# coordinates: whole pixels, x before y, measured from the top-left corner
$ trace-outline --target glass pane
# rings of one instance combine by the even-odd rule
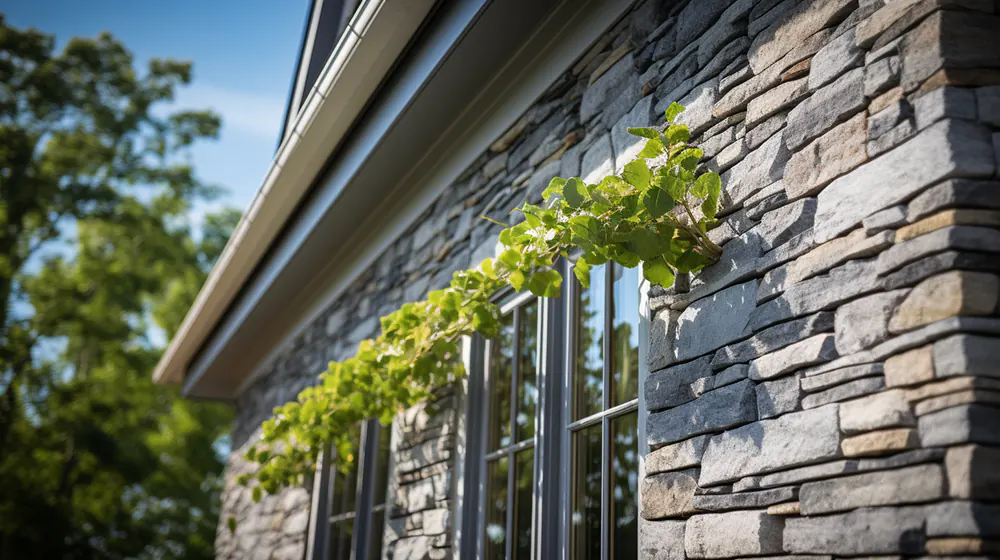
[[[515,500],[516,506],[514,524],[515,543],[514,558],[518,560],[530,560],[532,543],[532,498],[534,449],[530,448],[519,452],[515,456],[516,469],[515,474]]]
[[[333,497],[331,501],[331,516],[354,511],[355,507],[357,490],[357,467],[359,460],[360,424],[349,433],[352,444],[352,449],[346,471],[338,468],[333,472]]]
[[[508,461],[506,457],[502,457],[488,464],[486,503],[486,522],[484,544],[485,552],[485,558],[498,560],[506,558],[507,510],[508,470]]]
[[[330,545],[328,558],[332,560],[350,560],[352,532],[353,532],[353,518],[339,521],[332,522],[330,529]]]
[[[374,466],[375,470],[373,504],[378,505],[386,502],[389,462],[389,451],[391,428],[389,427],[378,426],[378,444],[376,462]]]
[[[524,441],[534,436],[536,407],[538,397],[537,376],[538,311],[538,303],[536,299],[519,308],[520,319],[519,328],[520,345],[519,352],[519,382],[517,388],[518,407],[516,416],[517,428],[517,441]]]
[[[633,413],[611,420],[611,479],[611,555],[611,559],[637,559],[638,510],[636,498],[638,482],[638,453],[637,414]]]
[[[590,288],[580,290],[578,302],[578,311],[576,335],[576,354],[574,378],[574,419],[584,418],[603,410],[603,379],[604,357],[603,347],[606,282],[605,265],[591,268],[590,275]]]
[[[601,496],[602,492],[601,475],[602,456],[601,447],[601,425],[599,423],[577,431],[573,434],[571,457],[572,461],[571,502],[571,557],[575,560],[600,560],[601,526]]]
[[[492,392],[490,414],[490,444],[489,449],[494,450],[511,444],[510,407],[511,378],[512,372],[514,327],[512,313],[502,317],[499,337],[491,342],[492,351],[491,362]]]
[[[372,525],[370,533],[368,558],[371,560],[382,560],[382,547],[384,535],[384,510],[380,509],[373,512],[372,517]]]
[[[614,279],[612,289],[613,298],[611,311],[614,319],[614,328],[612,336],[612,406],[627,402],[637,398],[638,390],[639,307],[638,294],[638,268],[627,269],[619,266],[614,266],[612,271]]]

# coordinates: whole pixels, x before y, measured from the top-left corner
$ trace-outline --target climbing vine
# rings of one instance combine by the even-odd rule
[[[675,275],[699,269],[717,260],[722,250],[705,235],[714,222],[721,186],[719,174],[710,172],[699,173],[700,149],[688,144],[690,133],[686,125],[674,123],[683,107],[674,102],[666,111],[666,128],[628,128],[630,134],[647,139],[643,148],[619,175],[606,176],[599,184],[587,184],[579,178],[553,178],[543,194],[543,206],[524,204],[517,209],[525,219],[499,233],[498,255],[469,270],[457,271],[447,289],[430,292],[426,301],[408,303],[381,319],[381,333],[376,339],[362,341],[355,357],[329,364],[318,385],[304,389],[295,401],[275,408],[273,417],[263,423],[261,438],[245,455],[259,466],[255,474],[244,474],[238,482],[251,487],[253,500],[259,500],[263,492],[273,493],[286,486],[300,485],[313,470],[318,452],[332,441],[343,463],[353,461],[348,433],[362,420],[373,417],[388,426],[397,412],[428,398],[431,390],[464,375],[459,357],[461,337],[477,332],[488,338],[497,334],[500,317],[499,307],[489,299],[506,285],[544,297],[558,297],[563,279],[556,267],[557,259],[575,257],[574,274],[586,288],[591,267],[612,261],[630,269],[641,264],[644,278],[665,288],[673,284]]]

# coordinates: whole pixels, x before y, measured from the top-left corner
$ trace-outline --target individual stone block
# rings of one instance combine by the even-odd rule
[[[650,414],[647,423],[649,446],[654,447],[683,440],[697,435],[725,429],[756,420],[756,400],[752,382],[747,380],[706,393],[694,401],[660,412]]]
[[[898,125],[913,118],[911,106],[904,100],[900,100],[892,103],[871,116],[867,121],[868,129],[867,136],[868,140],[875,140],[888,133]]]
[[[757,280],[752,281],[730,287],[711,296],[694,302],[687,307],[678,319],[677,338],[675,345],[675,359],[684,360],[707,353],[748,335],[747,326],[751,312],[756,308],[756,294]]]
[[[1000,259],[984,254],[953,251],[944,251],[919,260],[904,267],[884,277],[883,284],[886,289],[891,289],[915,285],[921,281],[936,274],[952,270],[975,270],[1000,274]]]
[[[778,17],[774,22],[755,37],[748,56],[751,66],[756,74],[760,74],[763,70],[792,50],[806,38],[841,18],[853,9],[854,3],[844,0],[805,0],[782,17]]]
[[[864,96],[864,69],[858,68],[848,72],[832,83],[818,90],[811,96],[793,109],[789,115],[784,134],[786,145],[790,150],[795,151],[813,139],[823,134],[839,122],[843,121],[866,106],[867,102]]]
[[[905,205],[900,204],[878,212],[867,217],[861,222],[865,232],[869,235],[881,232],[885,230],[897,228],[906,224],[906,209]]]
[[[992,14],[945,10],[932,13],[912,31],[906,34],[900,44],[902,62],[901,85],[907,92],[916,90],[923,82],[941,69],[991,68],[995,66],[993,55],[1000,47],[1000,36],[995,32],[1000,26],[1000,19]]]
[[[941,210],[958,207],[989,209],[1000,209],[1000,183],[988,181],[960,180],[950,180],[938,184],[928,189],[909,202],[907,206],[908,221],[913,223]]]
[[[952,407],[974,403],[985,404],[1000,405],[1000,392],[994,391],[973,389],[971,390],[966,390],[930,398],[917,403],[914,408],[914,411],[917,416],[922,416]]]
[[[900,228],[895,235],[895,242],[900,243],[949,226],[958,225],[978,225],[992,227],[1000,227],[1000,212],[988,210],[964,209],[951,209],[945,210],[914,223]]]
[[[751,362],[748,374],[749,378],[757,381],[775,378],[805,366],[832,360],[838,356],[833,335],[827,334],[823,334],[814,336],[758,358]]]
[[[654,558],[666,560],[685,560],[684,545],[685,521],[659,521],[639,520],[639,547],[642,558]]]
[[[655,312],[650,322],[649,343],[647,354],[647,365],[650,371],[659,370],[671,364],[674,358],[673,343],[676,336],[675,328],[679,312],[668,309],[663,309]]]
[[[971,500],[1000,500],[1000,469],[996,469],[1000,462],[1000,448],[975,445],[965,445],[948,449],[945,458],[945,471],[947,476],[949,495],[953,498]]]
[[[925,464],[901,469],[861,474],[824,481],[806,483],[802,487],[800,497],[800,506],[802,514],[811,516],[851,510],[856,508],[919,503],[941,498],[944,494],[942,468],[935,464]]]
[[[857,460],[857,469],[860,472],[873,471],[880,471],[905,467],[913,465],[933,462],[939,464],[945,455],[945,450],[938,448],[932,448],[928,449],[916,449],[885,457],[864,458]]]
[[[844,455],[850,457],[859,457],[892,453],[914,448],[919,446],[917,431],[911,428],[882,430],[846,438],[842,442],[841,447]]]
[[[885,378],[887,387],[898,387],[912,385],[928,381],[935,377],[932,346],[928,345],[923,347],[914,349],[891,357],[885,362],[884,369]]]
[[[773,505],[768,507],[766,511],[769,515],[786,516],[795,516],[800,515],[800,503],[797,501],[793,502],[790,502]]]
[[[784,535],[784,551],[795,554],[832,554],[847,556],[892,554],[921,554],[925,545],[923,529],[926,517],[923,507],[911,507],[893,508],[865,508],[842,514],[812,518],[804,517],[787,519]]]
[[[966,271],[951,271],[927,279],[913,288],[889,320],[889,331],[895,333],[902,332],[950,317],[961,315],[966,316],[992,315],[997,306],[1000,281],[997,276],[985,273]]]
[[[991,143],[985,130],[978,125],[964,121],[944,120],[930,126],[905,143],[834,181],[819,194],[815,229],[816,239],[821,242],[831,239],[848,230],[873,212],[899,203],[927,186],[949,176],[990,177],[995,167]],[[785,136],[790,133],[786,127]]]
[[[968,89],[951,87],[943,87],[932,91],[915,99],[913,104],[917,129],[921,130],[939,120],[946,118],[952,118],[970,120],[976,120],[976,101],[974,91]]]
[[[738,479],[745,476],[765,473],[837,457],[840,453],[838,410],[836,404],[808,411],[791,413],[774,419],[764,420],[736,428],[712,437],[703,457],[699,485],[704,487]]]
[[[610,135],[606,134],[598,139],[583,155],[581,163],[581,177],[587,184],[598,183],[606,176],[614,174],[614,161],[613,152],[610,139]]]
[[[805,409],[811,409],[829,404],[843,401],[864,395],[867,395],[879,391],[884,388],[884,380],[880,377],[869,377],[848,382],[838,386],[808,395],[802,401],[802,407]]]
[[[994,85],[983,87],[975,89],[976,103],[979,121],[996,128],[1000,128],[1000,86]]]
[[[709,356],[704,356],[695,360],[650,373],[645,384],[646,405],[648,410],[654,411],[687,403],[695,398],[691,385],[695,381],[702,378],[707,378],[713,375]]]
[[[917,402],[930,398],[965,390],[977,388],[991,390],[1000,390],[1000,380],[995,379],[963,376],[964,377],[953,377],[945,380],[928,383],[912,389],[906,390],[904,393],[905,398],[911,402]]]
[[[600,115],[606,120],[610,120],[609,125],[614,123],[632,107],[641,97],[638,75],[635,69],[635,62],[631,53],[625,55],[584,90],[580,106],[580,122],[585,123],[595,116]],[[617,102],[628,107],[619,108],[614,115],[606,109]]]
[[[746,117],[746,126],[751,129],[769,117],[796,104],[809,93],[809,85],[806,77],[782,83],[772,88],[750,101],[747,106]]]
[[[943,446],[968,443],[978,443],[988,445],[1000,445],[1000,430],[995,429],[1000,423],[1000,408],[975,404],[969,404],[943,410],[922,416],[918,420],[920,441],[923,446]]]
[[[839,460],[831,462],[797,468],[765,475],[759,479],[758,484],[760,488],[769,488],[802,483],[814,480],[820,480],[858,471],[858,460]]]
[[[861,65],[865,54],[857,46],[855,40],[855,28],[851,28],[834,39],[816,53],[812,60],[809,75],[809,88],[814,90],[832,81],[846,71]]]
[[[996,556],[1000,551],[1000,545],[995,541],[987,541],[980,538],[972,537],[950,537],[948,538],[932,538],[927,540],[926,545],[926,550],[929,555],[938,556],[971,556],[986,555],[990,557]]]
[[[745,139],[748,149],[753,150],[757,148],[777,132],[783,128],[786,122],[788,111],[781,111],[755,126],[747,129]]]
[[[712,358],[712,368],[719,369],[734,364],[748,362],[763,355],[788,346],[816,334],[832,330],[834,325],[833,313],[827,312],[821,312],[814,315],[779,324],[759,332],[752,337],[741,342],[724,347],[718,350]]]
[[[685,535],[685,550],[689,558],[727,558],[782,553],[782,534],[785,519],[769,515],[763,511],[740,511],[726,513],[697,515],[688,519]]]
[[[798,409],[802,398],[802,391],[800,385],[801,373],[756,385],[757,405],[758,415],[760,419],[772,418]]]
[[[644,476],[642,483],[641,496],[641,514],[644,519],[650,520],[685,516],[698,512],[691,504],[697,487],[697,470],[692,470]]]
[[[898,85],[901,62],[898,56],[890,56],[873,62],[865,68],[864,90],[867,97],[872,98]]]
[[[779,503],[793,501],[798,497],[798,487],[785,487],[753,492],[745,492],[709,495],[705,494],[695,495],[692,503],[696,510],[716,512],[749,509],[762,508]]]
[[[940,378],[962,375],[972,375],[988,377],[1000,377],[997,365],[1000,361],[1000,339],[973,335],[956,335],[935,342],[932,349],[935,375]]]
[[[856,353],[876,345],[886,339],[889,334],[889,322],[893,312],[910,290],[898,290],[869,295],[840,306],[836,312],[835,325],[836,347],[839,354],[844,355]]]
[[[813,195],[837,177],[853,169],[867,160],[865,145],[867,137],[865,113],[861,113],[832,129],[792,155],[785,168],[784,179],[786,191],[790,199]]]
[[[706,435],[700,435],[674,444],[665,446],[653,451],[645,459],[645,471],[648,476],[652,474],[699,466],[710,436]]]
[[[861,378],[876,377],[881,376],[884,369],[882,364],[876,363],[869,363],[845,367],[826,372],[816,374],[802,378],[801,385],[804,392],[811,393],[819,391]]]
[[[916,426],[916,421],[903,391],[898,389],[894,389],[842,403],[840,407],[840,425],[843,433],[852,434],[888,428]]]
[[[979,536],[990,538],[1000,537],[1000,505],[994,504],[986,504],[963,501],[951,501],[926,506],[927,517],[926,532],[928,537]]]
[[[766,251],[784,243],[796,235],[812,226],[816,207],[816,198],[806,198],[791,203],[766,213],[754,230],[761,239],[761,247]]]
[[[677,118],[676,123],[688,125],[692,136],[696,137],[713,123],[712,109],[718,98],[718,78],[714,78],[696,87],[677,102],[686,108]],[[661,109],[666,110],[665,106],[657,105],[656,112],[662,113]]]
[[[722,174],[723,192],[720,198],[720,210],[725,212],[739,207],[746,199],[760,190],[776,181],[781,179],[785,164],[788,160],[790,153],[785,147],[781,134],[775,134],[757,148],[751,152],[740,162]]]

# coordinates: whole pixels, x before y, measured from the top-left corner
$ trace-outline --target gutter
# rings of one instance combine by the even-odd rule
[[[331,154],[341,141],[434,5],[434,0],[365,0],[346,27],[324,68],[302,106],[291,131],[280,145],[260,188],[236,228],[177,332],[153,372],[153,381],[160,384],[181,384],[189,363],[237,296],[323,168]]]

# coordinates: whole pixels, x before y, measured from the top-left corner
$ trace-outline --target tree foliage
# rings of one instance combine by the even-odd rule
[[[388,425],[397,411],[428,398],[430,390],[464,374],[458,357],[460,337],[476,332],[493,338],[497,333],[501,313],[490,297],[507,285],[547,298],[561,294],[562,276],[556,268],[557,259],[574,259],[574,273],[586,288],[592,267],[612,261],[629,269],[641,265],[644,277],[653,284],[671,286],[676,274],[695,271],[718,259],[721,251],[705,233],[714,224],[722,180],[717,173],[699,173],[702,150],[688,144],[689,129],[674,121],[684,108],[674,102],[666,111],[666,128],[630,128],[629,133],[647,139],[642,150],[620,175],[611,175],[594,185],[577,178],[554,178],[543,194],[544,206],[525,204],[518,209],[524,220],[500,232],[496,258],[486,259],[474,269],[458,271],[447,289],[430,292],[426,301],[407,304],[381,320],[381,334],[374,340],[363,340],[356,355],[342,362],[332,362],[317,386],[304,389],[295,401],[276,408],[274,417],[263,424],[261,442],[248,450],[247,457],[260,465],[255,475],[244,475],[240,482],[253,486],[253,498],[299,483],[312,471],[317,453],[329,440],[335,443],[340,456],[350,462],[349,428],[371,416]]]
[[[93,39],[73,39],[57,54],[52,36],[9,26],[0,19],[0,558],[212,558],[222,465],[216,448],[230,418],[226,408],[181,400],[173,390],[152,385],[150,376],[161,351],[148,335],[158,329],[172,335],[239,216],[230,211],[211,217],[196,242],[188,218],[193,204],[217,192],[199,181],[188,162],[191,143],[218,135],[219,118],[208,112],[167,112],[176,88],[191,81],[191,64],[154,58],[140,74],[127,50],[107,33]]]

